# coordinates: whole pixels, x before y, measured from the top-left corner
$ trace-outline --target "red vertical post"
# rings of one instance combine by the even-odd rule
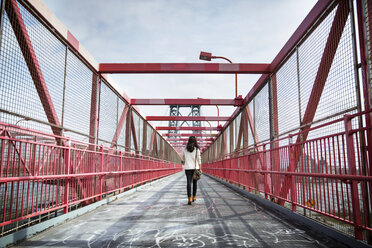
[[[271,118],[271,142],[272,140],[271,147],[271,161],[272,167],[271,167],[273,171],[280,171],[280,161],[279,146],[279,142],[274,140],[277,140],[278,135],[279,131],[278,122],[278,105],[277,88],[277,84],[276,73],[272,76],[271,81],[271,109],[272,113]],[[272,193],[276,196],[276,192],[280,189],[280,176],[276,174],[272,174],[274,175],[271,175],[272,181]]]
[[[126,122],[125,139],[125,151],[128,153],[132,152],[131,151],[131,128],[132,120],[131,122],[132,117],[131,112],[132,114],[132,110],[133,109],[129,108],[127,113]]]
[[[134,119],[132,115],[131,122],[131,128],[133,143],[134,143],[135,153],[136,155],[139,154],[139,147],[138,145],[136,132],[134,120]],[[131,114],[133,115],[133,113]]]
[[[293,144],[292,143],[292,137],[293,136],[289,135],[289,172],[294,173],[296,169],[295,162],[296,164],[295,157],[295,149]],[[289,177],[290,177],[291,197],[292,207],[292,211],[295,212],[296,212],[297,199],[296,198],[296,175],[295,177],[292,173]]]
[[[268,179],[268,174],[266,173],[264,173],[264,184],[265,198],[268,199],[268,194],[270,191],[270,189]],[[266,144],[264,144],[263,147],[263,158],[262,160],[264,164],[261,168],[262,168],[266,171],[268,171],[267,165],[266,154]]]
[[[91,102],[90,117],[90,128],[89,135],[90,133],[89,144],[89,150],[96,150],[97,136],[98,125],[98,121],[99,91],[99,86],[98,79],[99,81],[97,74],[93,73],[92,82]]]
[[[350,115],[345,115],[344,118],[345,134],[347,150],[347,156],[349,168],[349,175],[356,175],[356,163],[354,143],[354,139],[352,131],[352,120]],[[361,227],[361,214],[359,201],[358,188],[358,183],[356,180],[352,180],[351,183],[352,206],[353,210],[352,210],[354,221],[354,228],[355,238],[359,240],[363,240],[363,235]]]
[[[142,155],[145,155],[143,156],[147,155],[147,124],[145,121],[143,124],[143,130],[142,145]]]
[[[103,188],[103,177],[101,174],[99,177],[99,200],[102,200]],[[100,161],[99,172],[103,173],[103,147],[101,144],[100,149]]]
[[[119,160],[120,160],[119,164],[120,168],[119,166],[120,170],[119,168],[120,173],[119,178],[119,192],[120,192],[122,185],[121,187],[122,179],[122,175],[123,177],[122,170],[123,172],[122,163],[122,151],[119,151]]]
[[[357,7],[359,42],[360,51],[361,67],[361,75],[363,87],[364,102],[365,110],[369,111],[371,107],[371,85],[370,87],[371,77],[369,69],[371,67],[371,61],[367,59],[369,56],[368,51],[372,52],[372,5],[371,1],[366,1],[367,8],[362,8],[365,1],[361,0],[357,0]],[[372,175],[372,132],[369,128],[365,131],[366,133],[367,146],[364,151],[365,155],[368,160],[369,170],[366,171],[366,174],[370,176]],[[369,127],[372,125],[372,113],[366,113],[366,126]],[[368,200],[371,204],[372,198],[372,183],[369,183],[369,198]],[[372,243],[372,234],[368,232],[367,239]],[[367,221],[369,228],[372,224]],[[367,39],[367,32],[370,35]],[[367,40],[369,40],[369,44],[367,44]],[[369,30],[366,28],[369,27]]]
[[[65,175],[69,175],[70,173],[70,163],[71,152],[70,139],[68,138],[66,143],[65,150],[64,165],[65,163]],[[65,178],[65,182],[64,207],[64,214],[68,213],[69,199],[69,194],[70,182],[71,178]]]

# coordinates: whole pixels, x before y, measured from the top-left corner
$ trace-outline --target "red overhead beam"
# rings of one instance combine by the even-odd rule
[[[186,146],[184,145],[174,145],[171,147],[178,148],[183,148]],[[203,148],[207,148],[209,146],[205,146],[201,145],[199,147],[203,149]]]
[[[162,126],[160,127],[156,127],[156,130],[190,130],[194,131],[211,130],[217,130],[217,131],[221,130],[221,127],[174,127]]]
[[[132,99],[130,100],[130,104],[135,105],[221,105],[236,106],[240,106],[244,103],[242,98],[232,99],[206,99],[198,98],[196,99]]]
[[[209,134],[193,133],[166,133],[162,135],[165,136],[171,137],[176,136],[180,136],[187,137],[191,136],[200,137],[215,137],[217,136],[216,132],[215,134]]]
[[[232,74],[266,74],[270,73],[270,64],[262,63],[235,63],[231,64],[227,63],[100,63],[99,66],[99,73],[209,73]]]
[[[167,141],[187,141],[190,139],[186,138],[168,138]],[[214,141],[214,139],[212,138],[200,139],[202,138],[197,138],[198,143],[200,141]]]
[[[148,121],[227,121],[231,118],[229,117],[210,116],[147,116],[146,119]]]
[[[178,141],[171,141],[168,143],[175,144],[186,144],[189,142],[180,140]],[[199,141],[198,144],[207,144],[211,143],[211,141]]]

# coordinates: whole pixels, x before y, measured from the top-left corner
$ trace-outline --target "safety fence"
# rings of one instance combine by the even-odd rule
[[[371,197],[371,145],[372,141],[370,132],[371,122],[370,72],[372,67],[370,61],[372,9],[371,1],[363,0],[324,0],[317,3],[282,49],[271,63],[272,73],[262,76],[244,99],[244,105],[234,113],[231,121],[225,124],[224,129],[202,155],[202,160],[209,173],[263,193],[281,205],[292,204],[293,210],[305,214],[309,213],[315,220],[319,218],[334,227],[360,239],[365,239],[372,244],[371,221]]]
[[[127,152],[134,150],[136,153],[170,161],[180,162],[179,156],[169,143],[143,117],[137,109],[128,103],[129,99],[121,89],[106,75],[98,74],[98,63],[92,58],[67,29],[61,28],[62,24],[48,22],[56,18],[50,17],[53,13],[39,13],[48,8],[43,8],[41,1],[27,1],[3,0],[0,9],[0,121],[60,136],[67,136],[77,140],[92,143],[101,144]]]
[[[88,204],[101,199],[113,193],[118,193],[149,181],[163,177],[181,171],[182,167],[174,163],[147,156],[140,155],[133,152],[125,152],[107,147],[82,142],[26,129],[7,124],[0,123],[0,218],[1,236],[21,228],[51,217],[66,213],[71,209]],[[64,146],[57,145],[60,141]]]
[[[294,211],[329,225],[334,228],[352,235],[354,231],[355,238],[362,239],[364,234],[372,231],[370,224],[371,218],[369,200],[371,196],[372,183],[371,169],[364,152],[366,147],[360,147],[371,131],[372,126],[357,127],[355,120],[361,117],[361,114],[354,114],[311,128],[312,131],[338,124],[344,125],[344,131],[335,133],[298,143],[293,143],[293,139],[301,136],[303,132],[292,134],[272,142],[263,143],[257,146],[251,146],[227,155],[221,160],[204,164],[203,169],[206,173],[245,187],[249,191],[253,191],[270,200],[286,205]],[[288,144],[279,146],[279,142],[285,142]]]

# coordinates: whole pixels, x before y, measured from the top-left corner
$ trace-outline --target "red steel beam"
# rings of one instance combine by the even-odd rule
[[[211,130],[216,130],[218,131],[222,128],[218,127],[177,127],[159,126],[161,127],[156,127],[156,130],[190,130],[194,131]]]
[[[296,45],[302,40],[305,35],[309,35],[312,33],[309,32],[319,19],[325,11],[331,12],[333,8],[329,8],[333,1],[334,0],[324,0],[322,1],[318,1],[296,30],[271,63],[270,69],[272,73],[278,69],[281,64],[288,56]],[[244,104],[248,104],[259,91],[261,89],[266,85],[266,82],[270,74],[265,74],[260,77],[244,99]],[[240,109],[236,109],[234,113],[230,116],[233,120],[240,112]],[[223,127],[224,130],[229,124],[227,121]]]
[[[186,146],[184,145],[174,145],[171,147],[178,148],[183,148]],[[202,146],[198,146],[203,149],[203,148],[207,148],[209,146],[204,146],[200,145]]]
[[[117,128],[114,135],[113,140],[112,138],[112,143],[110,147],[112,148],[116,145],[121,132],[125,122],[129,108],[127,105],[126,105],[123,110],[118,123]]]
[[[216,105],[235,106],[240,106],[243,104],[243,100],[241,98],[235,99],[206,99],[199,98],[195,99],[131,99],[130,102],[131,105]]]
[[[216,134],[208,134],[192,133],[166,133],[162,135],[165,136],[171,137],[175,136],[188,137],[192,136],[199,137],[215,137],[218,135]]]
[[[349,8],[348,1],[340,1],[334,19],[332,26],[330,30],[329,34],[318,69],[317,73],[310,96],[301,125],[308,124],[312,122],[316,112],[327,78],[340,40],[349,14]],[[283,185],[280,191],[280,196],[285,198],[289,191],[290,185],[290,180],[289,176],[286,176],[285,180],[282,185]],[[303,133],[297,137],[296,145],[305,141],[306,141],[311,125],[308,125],[301,129]],[[295,168],[293,169],[296,170],[298,165],[297,165],[302,155],[302,150],[299,146],[296,156],[294,164]],[[284,202],[282,199],[277,202],[283,206]]]
[[[45,113],[49,122],[58,126],[61,126],[56,112],[49,92],[34,50],[29,36],[16,1],[14,0],[10,0],[6,1],[5,8],[16,37],[23,55],[29,71],[35,85],[37,91]],[[62,131],[59,127],[51,126],[53,133],[58,136],[62,136]]]
[[[270,64],[264,63],[196,63],[99,63],[99,73],[167,73],[208,73],[231,74],[266,74],[270,73]]]
[[[181,141],[172,141],[168,143],[172,144],[186,144],[189,142]],[[209,141],[205,141],[207,142],[198,142],[198,144],[211,144],[211,142]]]
[[[230,120],[230,117],[210,116],[147,116],[146,119],[148,121],[226,121]]]
[[[167,141],[188,141],[188,138],[168,138]],[[214,139],[212,138],[208,138],[204,139],[200,138],[197,138],[197,141],[214,141]]]
[[[139,153],[139,149],[137,139],[136,131],[134,122],[133,115],[130,117],[132,117],[131,120],[131,128],[133,143],[134,143],[135,153],[137,154]]]

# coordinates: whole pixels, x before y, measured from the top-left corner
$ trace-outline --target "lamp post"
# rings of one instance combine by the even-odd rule
[[[229,62],[229,63],[233,63],[232,61],[225,57],[219,56],[212,56],[212,53],[204,52],[202,51],[201,50],[199,59],[202,60],[211,61],[211,59],[223,59]],[[235,98],[238,98],[237,87],[237,74],[235,74]]]

